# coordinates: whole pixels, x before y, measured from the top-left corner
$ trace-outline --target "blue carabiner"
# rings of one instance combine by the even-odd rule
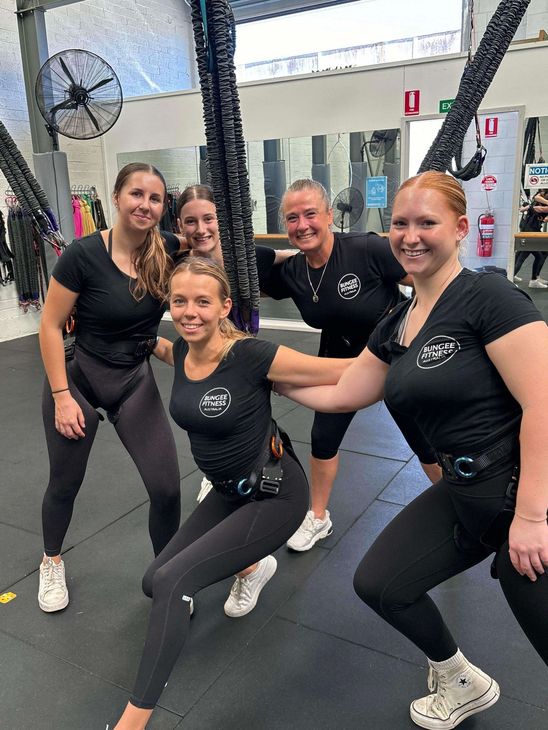
[[[243,497],[247,496],[252,492],[253,486],[249,483],[247,477],[239,481],[237,485],[236,490],[239,495]],[[244,484],[248,483],[247,489],[244,489]]]
[[[462,456],[457,458],[453,462],[453,469],[457,475],[463,478],[471,478],[477,475],[477,471],[463,471],[461,467],[462,464],[470,464],[474,461],[471,457],[467,456]]]

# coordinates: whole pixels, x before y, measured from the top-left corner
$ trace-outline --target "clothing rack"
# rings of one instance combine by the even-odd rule
[[[99,198],[96,187],[92,185],[71,185],[71,194],[76,195],[85,195],[89,196],[93,201]]]
[[[166,197],[167,195],[166,209],[160,223],[160,229],[176,233],[180,232],[176,215],[176,204],[181,191],[179,184],[170,184],[166,186]]]
[[[71,185],[74,230],[76,239],[90,234],[98,230],[104,230],[108,228],[103,207],[96,188],[94,185],[80,185]]]

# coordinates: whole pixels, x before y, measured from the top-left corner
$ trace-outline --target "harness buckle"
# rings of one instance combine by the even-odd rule
[[[269,494],[278,495],[280,486],[280,481],[272,478],[264,477],[260,480],[259,491]]]
[[[463,469],[463,465],[468,465],[473,464],[474,461],[475,460],[468,456],[460,456],[453,460],[453,464],[452,464],[454,471],[459,477],[464,478],[471,478],[477,475],[477,471],[475,471],[469,466]]]

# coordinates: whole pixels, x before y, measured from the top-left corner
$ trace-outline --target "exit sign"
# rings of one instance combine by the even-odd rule
[[[440,100],[439,105],[439,113],[446,113],[450,111],[455,100],[456,99],[449,99],[445,100]]]

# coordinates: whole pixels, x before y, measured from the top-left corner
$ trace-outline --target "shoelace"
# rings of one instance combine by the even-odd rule
[[[435,692],[430,697],[429,711],[441,719],[446,719],[449,715],[453,708],[448,704],[445,694],[447,687],[446,682],[447,676],[442,672],[438,672],[430,666],[428,677],[428,686],[431,692]]]
[[[250,582],[246,577],[237,577],[235,582],[231,590],[237,604],[239,604],[244,601],[249,601],[251,597]]]
[[[51,559],[46,565],[46,569],[44,572],[45,578],[44,593],[54,589],[64,589],[63,572],[62,563],[56,564]]]
[[[303,523],[302,528],[303,532],[307,533],[312,536],[316,533],[315,524],[315,518],[307,514]]]

